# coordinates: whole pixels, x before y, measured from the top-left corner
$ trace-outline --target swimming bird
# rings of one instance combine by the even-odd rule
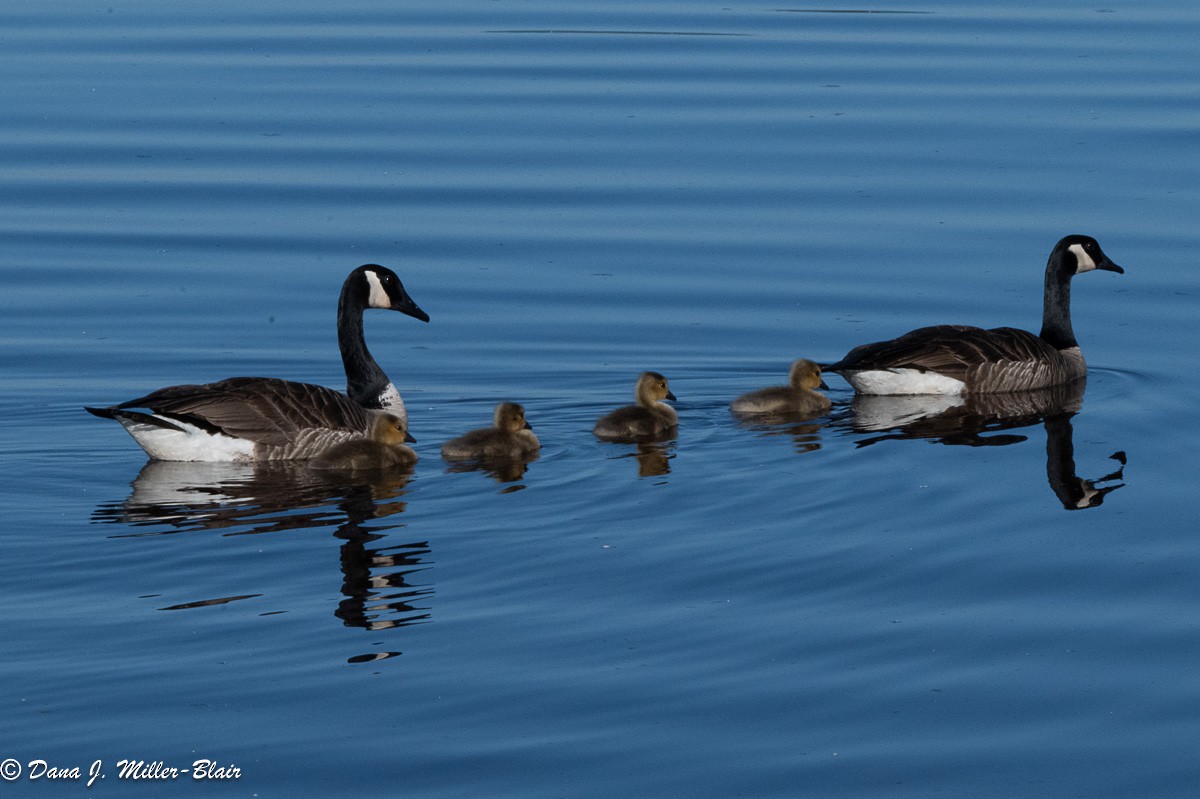
[[[446,442],[441,449],[442,458],[452,461],[521,461],[536,457],[540,448],[540,443],[526,419],[524,407],[514,402],[502,402],[496,406],[493,416],[494,427],[477,429]]]
[[[943,325],[920,328],[892,340],[862,345],[824,369],[839,373],[860,393],[882,395],[994,393],[1032,390],[1069,382],[1086,374],[1086,365],[1072,328],[1070,314],[1070,285],[1072,276],[1094,270],[1125,272],[1102,251],[1095,238],[1070,234],[1059,241],[1050,254],[1045,273],[1043,321],[1040,335],[1008,327],[987,330],[971,326]]]
[[[736,414],[748,416],[775,416],[795,419],[816,417],[828,412],[832,402],[824,395],[817,392],[816,388],[828,388],[822,379],[820,366],[811,360],[799,359],[792,363],[789,374],[789,385],[769,387],[742,395],[731,403],[731,410]]]
[[[85,408],[94,415],[118,420],[152,459],[187,461],[238,461],[308,459],[349,438],[368,436],[371,423],[370,410],[387,410],[407,425],[407,415],[400,394],[367,350],[363,337],[362,314],[366,308],[394,309],[425,322],[430,318],[410,297],[393,271],[370,263],[352,271],[343,284],[338,306],[338,339],[347,378],[347,395],[317,385],[260,377],[239,377],[202,385],[181,385],[164,388],[139,398],[105,408]]]
[[[414,439],[408,434],[406,423],[397,415],[386,412],[376,412],[368,437],[348,440],[334,446],[317,457],[309,464],[315,468],[337,470],[375,470],[393,467],[406,467],[415,464],[418,458],[414,450],[406,445]]]
[[[338,445],[352,440],[370,438],[377,412],[368,410],[341,393],[322,386],[270,378],[240,377],[208,384],[171,386],[108,408],[85,408],[95,416],[118,420],[152,459],[175,461],[214,461],[233,462],[303,460],[316,458]]]
[[[675,395],[670,391],[667,379],[658,372],[648,371],[640,375],[635,387],[635,404],[619,408],[598,420],[593,431],[597,437],[610,441],[629,442],[652,440],[666,436],[676,428],[678,422],[676,410],[660,400],[676,400]]]

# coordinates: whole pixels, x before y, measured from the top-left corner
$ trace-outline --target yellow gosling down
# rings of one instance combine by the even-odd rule
[[[411,467],[418,459],[416,452],[406,444],[412,438],[408,435],[406,421],[397,415],[390,413],[377,413],[368,437],[347,441],[333,447],[313,460],[310,465],[318,469],[360,471]]]
[[[815,418],[829,412],[832,401],[815,389],[827,388],[822,379],[820,367],[811,360],[799,359],[792,364],[789,376],[789,385],[769,387],[742,395],[732,402],[730,408],[737,415],[747,417],[779,417],[799,420]]]
[[[677,428],[678,420],[676,411],[661,400],[676,400],[675,396],[670,390],[667,379],[657,372],[647,371],[639,376],[635,389],[636,404],[619,408],[598,420],[593,431],[597,437],[607,441],[628,442],[651,441],[667,437]]]
[[[449,440],[442,446],[441,453],[443,458],[449,461],[478,461],[485,462],[526,461],[536,457],[540,449],[540,443],[526,419],[523,405],[511,402],[501,402],[494,410],[492,427],[473,430],[459,437]]]

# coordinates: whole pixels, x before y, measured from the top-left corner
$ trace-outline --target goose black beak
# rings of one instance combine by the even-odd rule
[[[430,318],[411,298],[406,295],[392,304],[393,309],[424,322],[429,322]]]
[[[1124,269],[1107,258],[1103,262],[1096,264],[1096,269],[1114,272],[1120,274],[1124,274]]]

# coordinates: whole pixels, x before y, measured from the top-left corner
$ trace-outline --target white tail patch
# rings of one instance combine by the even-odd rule
[[[966,386],[962,381],[935,372],[904,368],[896,369],[865,370],[842,373],[844,377],[859,393],[873,395],[960,395]]]
[[[1076,256],[1077,262],[1076,274],[1097,269],[1095,262],[1081,244],[1073,244],[1068,249]]]
[[[219,434],[213,434],[176,419],[166,419],[170,424],[183,429],[173,429],[119,417],[120,422],[134,439],[146,452],[149,457],[156,460],[202,462],[242,462],[254,460],[254,442]]]

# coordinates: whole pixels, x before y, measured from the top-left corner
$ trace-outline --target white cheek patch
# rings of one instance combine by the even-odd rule
[[[371,270],[365,273],[370,288],[369,290],[368,307],[387,309],[392,305],[391,299],[382,284],[377,274]]]
[[[1096,269],[1096,265],[1092,258],[1087,253],[1081,244],[1074,244],[1069,247],[1070,251],[1075,254],[1077,261],[1077,265],[1076,274]]]

